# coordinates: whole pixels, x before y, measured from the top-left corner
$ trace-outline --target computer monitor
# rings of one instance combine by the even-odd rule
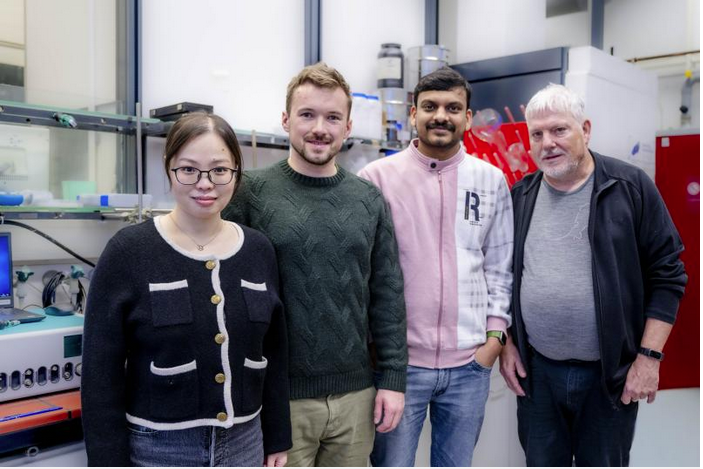
[[[14,307],[13,280],[12,266],[11,235],[9,232],[0,233],[0,308]]]
[[[14,308],[13,274],[12,270],[13,266],[11,244],[11,233],[7,232],[0,232],[0,321],[19,321],[20,323],[40,321],[44,319],[45,315],[22,310]]]

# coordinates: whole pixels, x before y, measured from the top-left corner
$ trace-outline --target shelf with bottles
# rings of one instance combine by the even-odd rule
[[[290,143],[289,137],[270,133],[264,133],[253,130],[234,129],[239,143],[241,146],[281,149],[288,150]],[[407,145],[401,142],[391,142],[383,140],[374,139],[359,137],[350,137],[345,142],[341,150],[345,151],[349,150],[352,146],[360,144],[369,145],[382,151],[397,151],[402,149]],[[163,132],[156,132],[157,127],[153,127],[147,134],[148,136],[165,137],[173,124],[173,122],[161,122]]]

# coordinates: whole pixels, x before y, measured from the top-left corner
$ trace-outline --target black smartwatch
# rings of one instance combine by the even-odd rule
[[[640,347],[638,352],[641,354],[657,360],[661,362],[664,358],[664,353],[647,348],[643,347]]]

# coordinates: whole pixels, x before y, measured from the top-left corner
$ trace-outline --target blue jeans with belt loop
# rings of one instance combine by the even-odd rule
[[[529,360],[530,386],[530,397],[518,397],[518,435],[526,456],[527,466],[602,466],[629,466],[629,455],[633,440],[638,407],[637,402],[625,405],[620,402],[613,403],[606,393],[602,381],[601,363],[573,360],[559,361],[550,359],[531,349]]]
[[[132,424],[128,424],[131,459],[134,466],[151,467],[165,466],[214,467],[241,467],[262,466],[264,462],[263,439],[261,428],[260,417],[256,416],[253,420],[227,428],[203,426],[180,430],[171,430],[159,431]]]
[[[402,418],[397,428],[389,433],[377,433],[371,459],[372,465],[378,467],[414,466],[419,439],[429,406],[431,424],[432,428],[431,463],[432,467],[447,467],[470,466],[474,448],[479,436],[483,421],[489,389],[491,369],[481,366],[475,360],[461,367],[440,369],[430,369],[408,366],[405,399],[405,406]]]

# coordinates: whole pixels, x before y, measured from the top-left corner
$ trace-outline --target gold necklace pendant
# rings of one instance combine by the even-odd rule
[[[205,247],[217,238],[222,231],[225,224],[221,221],[220,228],[214,236],[208,241],[204,244],[200,244],[181,228],[176,222],[171,212],[168,216],[169,217],[178,230],[191,240],[196,246],[198,251],[204,251]]]

